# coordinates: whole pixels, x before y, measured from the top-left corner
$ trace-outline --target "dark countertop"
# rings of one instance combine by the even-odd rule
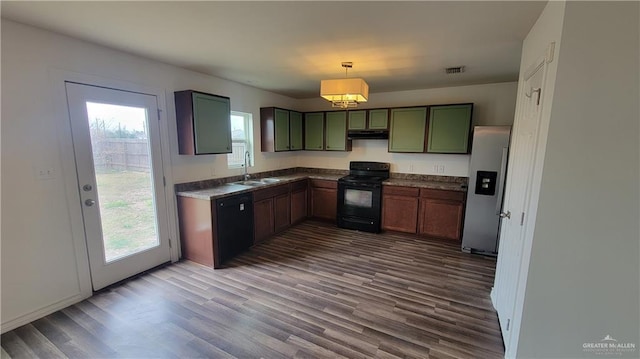
[[[394,186],[414,187],[421,188],[434,189],[456,191],[462,192],[466,192],[467,188],[466,183],[453,182],[437,181],[413,180],[405,179],[391,178],[383,182],[383,185]]]
[[[293,182],[306,179],[316,179],[336,181],[345,174],[338,174],[307,172],[298,172],[292,174],[269,177],[280,179],[277,182],[262,184],[255,186],[244,185],[236,183],[224,183],[208,188],[183,191],[178,191],[176,196],[208,200],[212,200],[238,194],[246,193]],[[383,182],[383,185],[412,187],[466,192],[466,183],[453,182],[449,181],[438,181],[428,180],[391,178]],[[250,180],[256,180],[255,178]]]
[[[207,200],[212,200],[238,194],[250,192],[293,182],[306,179],[317,179],[337,181],[339,178],[345,176],[341,174],[307,173],[302,172],[288,175],[269,177],[270,178],[276,178],[280,181],[254,186],[244,185],[236,183],[227,183],[209,188],[187,191],[180,191],[176,193],[177,196],[184,197],[188,197]]]

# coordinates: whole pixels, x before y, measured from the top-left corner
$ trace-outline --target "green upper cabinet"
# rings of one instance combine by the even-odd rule
[[[348,130],[362,130],[366,129],[366,110],[359,110],[357,111],[348,111]]]
[[[190,155],[219,154],[232,152],[231,141],[230,107],[230,98],[189,90],[175,92],[176,115],[179,150],[179,154]]]
[[[470,135],[472,120],[472,114],[473,104],[462,104],[458,105],[430,106],[427,152],[434,153],[468,153]]]
[[[325,150],[330,151],[351,151],[351,141],[347,141],[347,115],[346,111],[326,112],[326,143]]]
[[[389,109],[375,109],[371,110],[366,110],[348,111],[348,130],[384,130],[388,129],[388,125]]]
[[[417,107],[415,108],[403,108],[391,109],[391,114],[389,140],[389,152],[424,152],[425,144],[426,121],[427,107]]]
[[[388,129],[388,125],[389,111],[388,109],[374,109],[368,111],[369,118],[368,129],[383,130]]]
[[[275,151],[287,151],[290,149],[289,112],[290,111],[286,110],[276,108],[274,109],[275,115]]]
[[[290,141],[290,150],[303,150],[303,124],[302,113],[294,111],[289,111],[289,119]]]
[[[261,152],[279,152],[295,150],[302,150],[303,135],[302,130],[303,126],[302,121],[302,113],[274,107],[260,108]]]
[[[309,150],[322,151],[324,148],[324,112],[316,112],[314,113],[304,113],[304,149]]]

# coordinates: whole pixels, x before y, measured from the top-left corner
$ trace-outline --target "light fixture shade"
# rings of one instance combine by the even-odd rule
[[[353,107],[358,103],[367,101],[369,92],[369,86],[362,78],[347,78],[341,79],[321,80],[321,84],[320,95],[327,100],[332,102],[334,106],[341,107]]]

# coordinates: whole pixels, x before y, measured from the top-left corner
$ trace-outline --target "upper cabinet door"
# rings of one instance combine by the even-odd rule
[[[324,112],[317,112],[315,113],[305,113],[304,117],[305,121],[304,131],[305,135],[304,145],[305,150],[311,150],[322,151],[324,148]]]
[[[369,110],[368,115],[369,113],[369,124],[368,128],[370,129],[383,130],[388,129],[388,125],[389,111],[388,109],[376,109],[372,110]]]
[[[190,90],[175,92],[176,114],[179,148],[179,154],[195,155],[231,153],[230,98],[203,93]]]
[[[290,142],[289,119],[289,111],[281,109],[275,108],[275,151],[288,151],[290,148]]]
[[[389,152],[424,152],[425,144],[426,118],[427,111],[425,106],[415,108],[400,108],[391,110],[391,123],[389,137]]]
[[[473,104],[463,104],[459,105],[433,106],[430,107],[428,142],[427,152],[434,153],[468,153],[472,118],[472,112]]]
[[[338,111],[334,112],[326,112],[326,145],[325,149],[328,151],[344,151],[348,150],[347,141],[347,117],[345,111]]]
[[[290,145],[290,150],[303,150],[303,129],[302,114],[294,111],[289,111]]]
[[[230,153],[231,149],[230,108],[230,103],[229,98],[215,96],[199,93],[193,93],[194,122],[195,136],[195,144],[196,154],[207,154]]]
[[[366,110],[360,110],[358,111],[348,111],[348,130],[362,130],[366,129]]]

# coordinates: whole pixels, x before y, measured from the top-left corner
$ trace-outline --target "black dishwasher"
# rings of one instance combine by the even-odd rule
[[[216,200],[217,235],[217,251],[216,255],[219,259],[218,263],[223,263],[248,249],[253,244],[253,201],[251,193],[223,198]]]

